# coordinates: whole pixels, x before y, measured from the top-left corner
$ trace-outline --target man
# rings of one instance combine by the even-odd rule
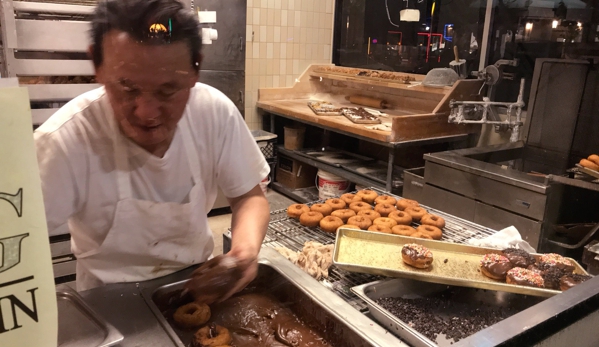
[[[49,231],[51,236],[67,224],[72,237],[72,249],[77,259],[77,289],[84,290],[109,283],[142,281],[166,275],[191,265],[206,261],[213,252],[213,239],[207,223],[207,213],[213,206],[219,186],[229,199],[232,211],[232,248],[230,252],[242,274],[230,294],[245,287],[257,274],[257,258],[269,219],[269,206],[258,184],[269,172],[269,168],[235,105],[216,89],[197,82],[201,60],[198,20],[176,0],[107,0],[99,3],[92,23],[90,52],[98,81],[103,87],[81,95],[64,106],[36,131],[35,136]]]

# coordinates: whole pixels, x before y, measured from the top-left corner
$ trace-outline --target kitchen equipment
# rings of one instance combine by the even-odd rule
[[[509,292],[521,294],[550,297],[562,291],[509,284],[486,277],[480,271],[480,261],[483,255],[490,253],[499,253],[497,249],[470,246],[424,239],[417,239],[396,235],[379,233],[350,229],[338,230],[333,259],[335,265],[347,271],[362,272],[393,277],[404,277],[429,282]],[[432,266],[427,269],[417,269],[406,264],[401,259],[401,250],[405,243],[417,243],[430,249],[434,258]],[[574,259],[569,259],[575,266],[575,273],[587,275],[586,271]]]
[[[354,104],[371,107],[375,108],[384,109],[388,107],[389,106],[386,100],[379,98],[370,97],[357,95],[352,95],[354,96],[349,96],[348,100],[352,103]]]
[[[460,77],[453,69],[447,68],[436,68],[429,71],[422,82],[423,86],[434,88],[440,88],[449,87],[453,85]]]
[[[511,315],[528,308],[542,301],[542,298],[502,292],[481,290],[464,287],[450,287],[440,284],[434,284],[408,279],[388,279],[365,284],[351,288],[352,292],[365,301],[373,318],[383,326],[388,327],[390,332],[400,337],[412,346],[419,347],[450,346],[453,342],[440,335],[433,341],[417,331],[409,321],[401,319],[379,305],[376,301],[382,298],[397,298],[412,299],[427,298],[451,300],[452,304],[457,303],[469,308],[475,309],[480,306],[507,313]],[[447,319],[459,314],[457,312],[450,312],[442,307],[434,307],[431,312],[438,317]],[[460,313],[464,318],[468,317],[468,313]]]
[[[112,325],[103,318],[85,302],[77,292],[67,285],[63,284],[56,287],[58,314],[58,347],[75,347],[79,346],[100,347],[107,347],[116,345],[124,339],[123,335]]]
[[[381,120],[376,116],[368,112],[359,106],[358,108],[344,108],[341,110],[341,114],[354,123],[359,124],[380,124]]]
[[[467,77],[466,64],[466,60],[464,59],[459,59],[459,49],[457,45],[454,45],[453,49],[455,58],[455,60],[451,61],[449,65],[459,76],[461,78],[465,78]]]

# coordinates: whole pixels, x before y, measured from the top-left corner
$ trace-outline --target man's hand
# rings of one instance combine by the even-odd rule
[[[221,297],[219,301],[223,301],[231,297],[231,296],[245,288],[248,284],[256,278],[258,270],[258,266],[257,255],[250,254],[242,248],[240,249],[233,249],[226,255],[232,257],[237,260],[237,268],[241,273],[241,278],[237,282],[233,288],[225,295]]]

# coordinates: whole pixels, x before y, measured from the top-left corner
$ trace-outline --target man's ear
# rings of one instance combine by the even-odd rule
[[[96,81],[99,83],[103,83],[102,80],[102,75],[101,70],[102,70],[100,66],[96,66],[96,65],[93,59],[94,53],[94,46],[92,45],[90,45],[87,50],[87,54],[93,65],[96,78]]]
[[[199,53],[201,54],[198,54],[198,58],[197,62],[194,62],[194,65],[196,65],[196,69],[194,69],[195,74],[194,79],[195,77],[194,83],[193,81],[194,84],[199,81],[199,78],[201,66],[203,59],[203,54]]]

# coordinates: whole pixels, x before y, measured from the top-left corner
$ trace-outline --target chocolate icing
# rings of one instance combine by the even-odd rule
[[[592,278],[591,276],[576,274],[572,274],[568,275],[562,276],[559,282],[560,289],[562,290],[566,290],[571,288],[587,280]]]
[[[486,270],[493,275],[499,277],[505,278],[507,274],[508,271],[513,268],[512,264],[509,262],[494,262],[496,263],[492,263],[485,266],[485,270]]]
[[[515,267],[527,268],[532,265],[536,262],[535,258],[527,252],[523,250],[514,248],[503,249],[504,256],[505,255]]]

